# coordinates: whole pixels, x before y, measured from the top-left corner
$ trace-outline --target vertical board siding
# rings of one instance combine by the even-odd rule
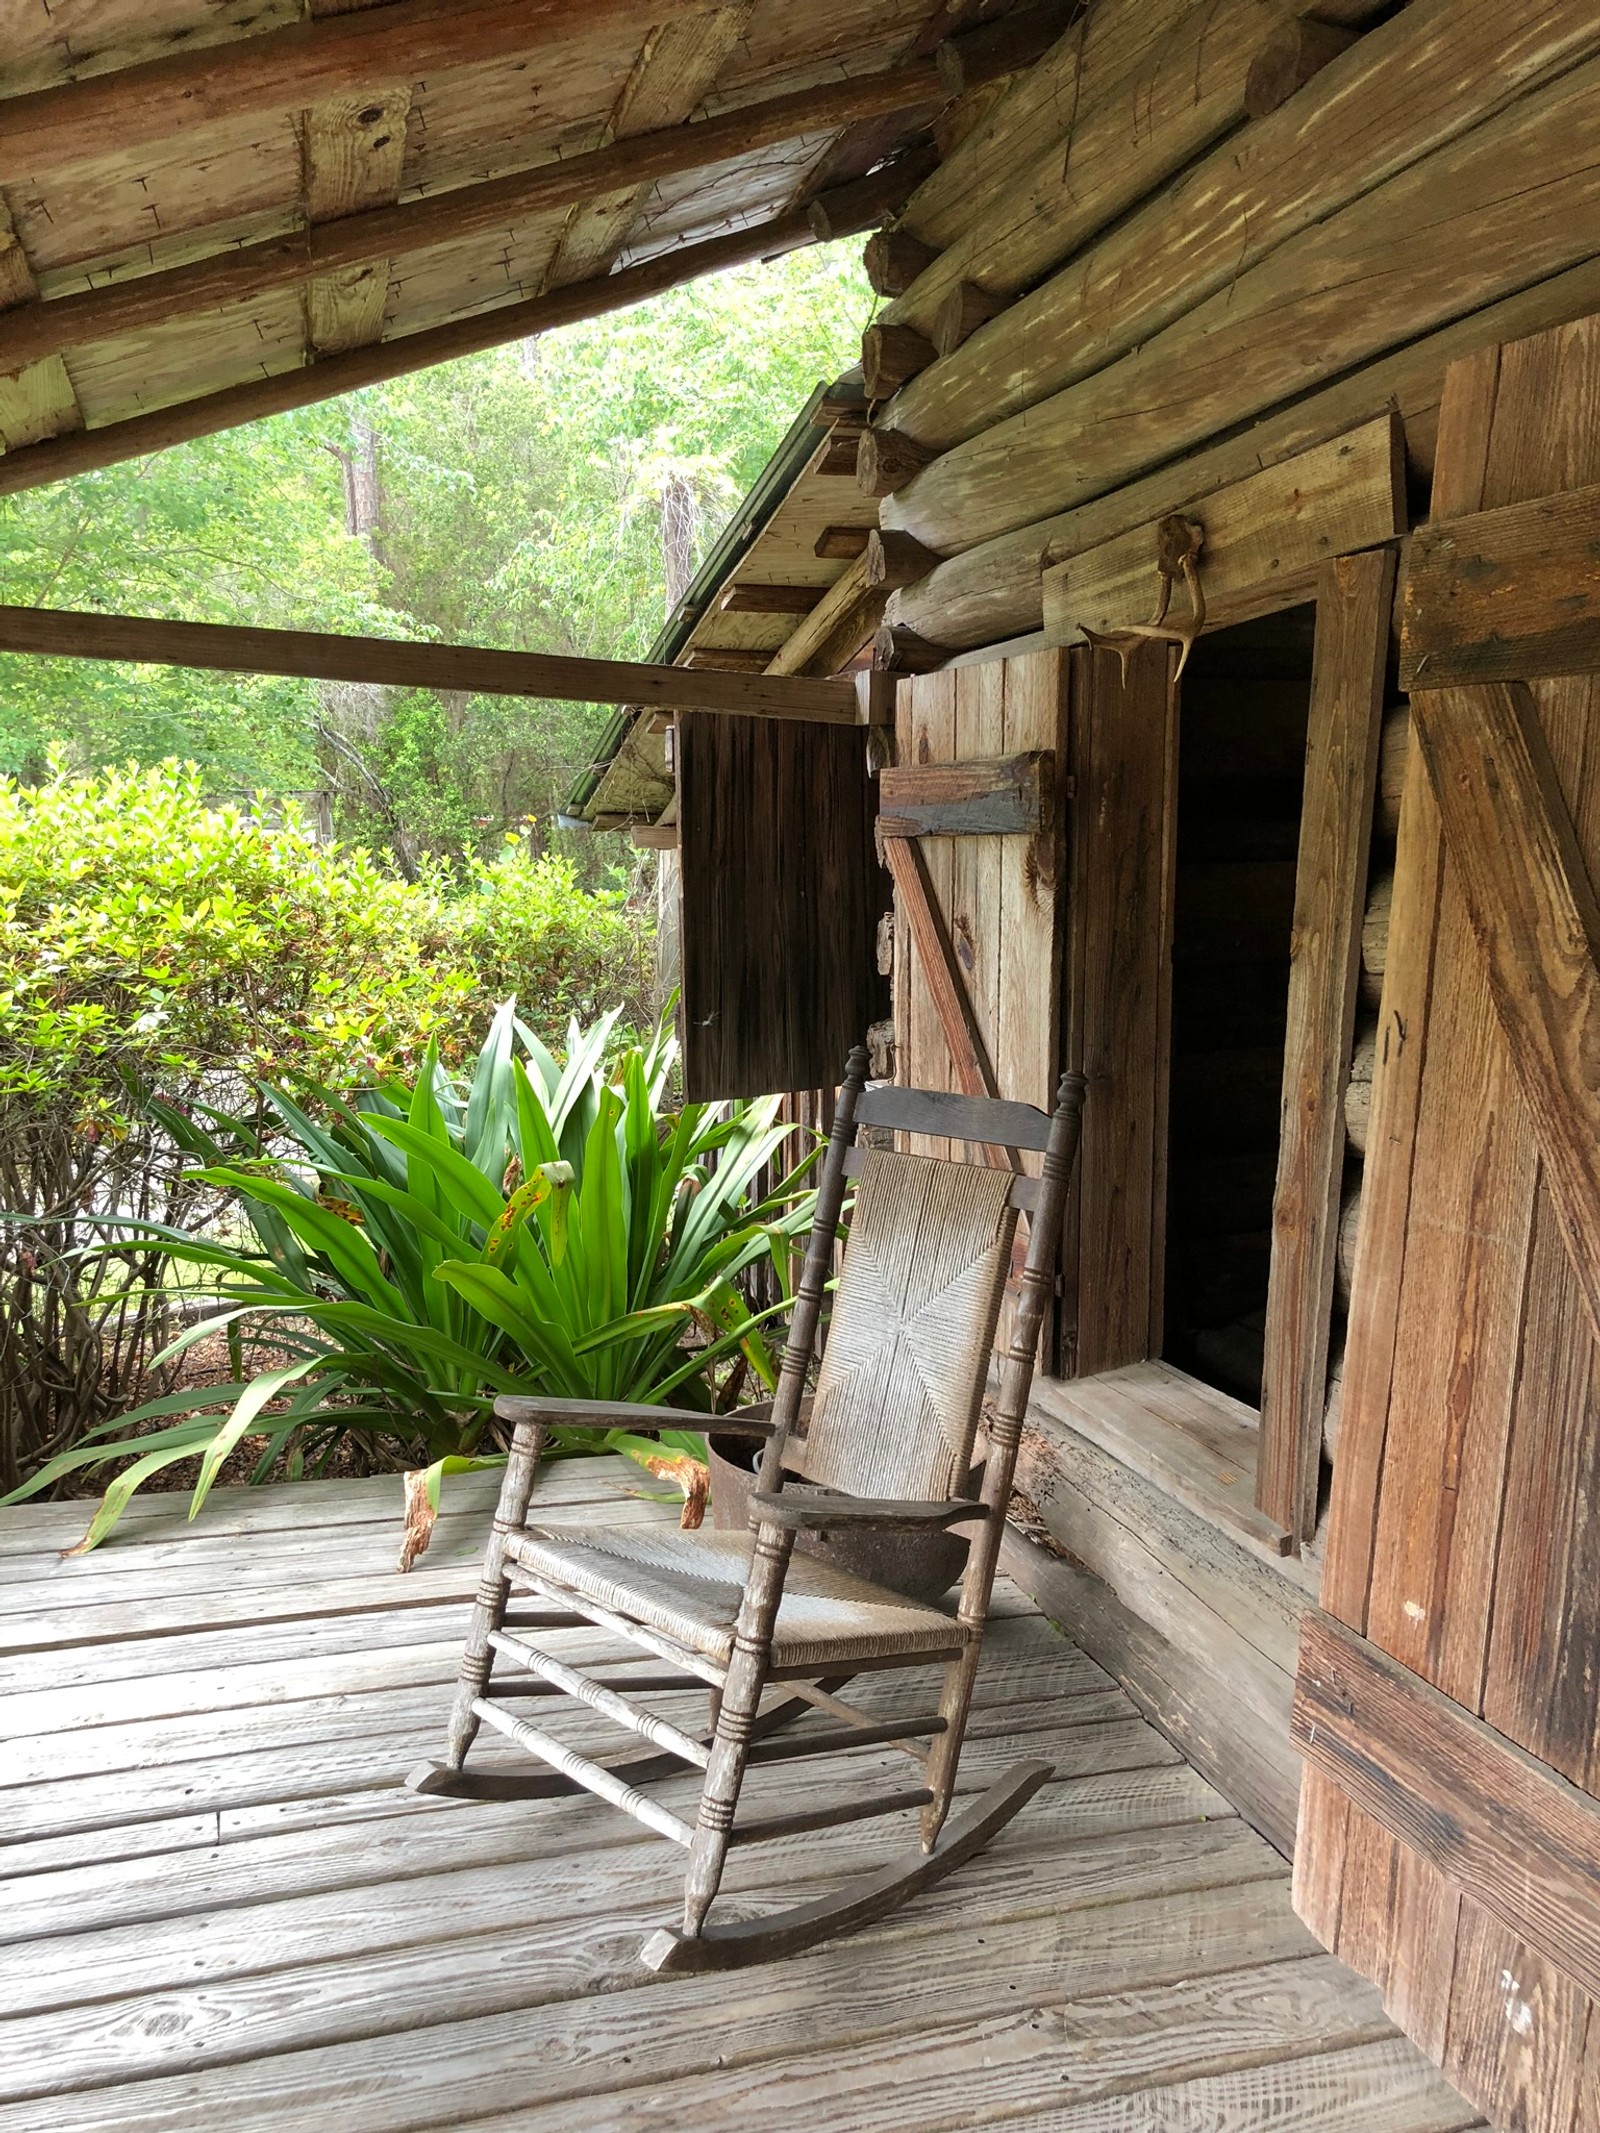
[[[868,777],[864,737],[858,729],[694,712],[677,721],[677,767],[683,949],[682,1027],[685,1095],[695,1100],[836,1087],[849,1051],[884,1010],[883,985],[876,971],[874,935],[890,895],[872,843],[875,789]]]
[[[1504,900],[1485,905],[1485,887],[1510,855],[1535,868],[1540,845],[1516,833],[1514,798],[1492,816],[1448,786],[1446,820],[1415,747],[1406,784],[1323,1599],[1328,1610],[1540,1762],[1593,1794],[1598,1793],[1596,1651],[1600,1628],[1600,1364],[1572,1236],[1542,1160],[1535,1121],[1484,963],[1485,920],[1509,923]],[[1296,1905],[1327,1944],[1384,1987],[1388,2011],[1495,2120],[1528,2133],[1596,2133],[1595,2008],[1546,1952],[1531,1946],[1314,1772],[1306,1775]],[[1433,517],[1445,519],[1593,484],[1600,476],[1600,322],[1591,321],[1475,357],[1451,372],[1441,416]],[[1570,853],[1591,882],[1600,874],[1600,686],[1587,677],[1533,683],[1526,699],[1548,754],[1547,794],[1571,815]],[[1446,732],[1430,767],[1448,779],[1491,729]],[[1518,977],[1526,989],[1556,983],[1548,959],[1573,944],[1551,939]],[[1421,706],[1419,721],[1474,718],[1471,691]],[[1513,1003],[1512,1010],[1557,1015],[1553,1000]]]

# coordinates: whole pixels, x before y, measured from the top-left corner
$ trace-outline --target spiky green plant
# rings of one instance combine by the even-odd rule
[[[225,1329],[234,1372],[227,1382],[171,1393],[107,1424],[42,1468],[5,1501],[36,1494],[70,1471],[127,1460],[102,1497],[81,1547],[103,1540],[140,1484],[176,1460],[202,1455],[189,1515],[198,1514],[224,1462],[247,1435],[266,1437],[251,1478],[321,1471],[351,1432],[426,1449],[433,1505],[443,1473],[481,1463],[495,1395],[528,1392],[710,1409],[716,1367],[737,1357],[769,1388],[776,1368],[761,1326],[787,1303],[754,1313],[737,1283],[746,1268],[770,1258],[786,1297],[791,1245],[810,1223],[809,1155],[775,1198],[757,1202],[756,1181],[794,1129],[777,1121],[778,1102],[667,1105],[676,1045],[663,1033],[608,1060],[616,1015],[572,1032],[563,1066],[505,1003],[498,1011],[467,1087],[458,1088],[431,1052],[403,1107],[382,1091],[306,1104],[264,1087],[269,1131],[213,1110],[199,1121],[164,1111],[161,1123],[196,1158],[201,1180],[232,1195],[254,1243],[137,1225],[161,1243],[177,1293],[218,1306],[171,1342],[162,1361]],[[247,1376],[244,1350],[264,1341],[283,1359]],[[552,1450],[596,1449],[593,1436],[556,1436]]]

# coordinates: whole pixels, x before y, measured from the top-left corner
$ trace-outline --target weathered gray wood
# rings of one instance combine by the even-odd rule
[[[1294,1708],[1294,1741],[1310,1763],[1335,1780],[1359,1809],[1438,1868],[1521,1941],[1552,1961],[1587,1994],[1600,1993],[1600,1802],[1521,1749],[1347,1626],[1320,1612],[1307,1617]]]
[[[1037,834],[1046,823],[1051,803],[1053,759],[1049,751],[1031,751],[1018,756],[986,762],[954,763],[884,770],[880,775],[880,810],[876,826],[880,837]]]
[[[728,673],[408,641],[32,608],[0,607],[0,647],[7,651],[235,672],[264,673],[409,687],[453,688],[495,695],[543,697],[803,720],[847,726],[858,724],[855,690],[849,681]]]
[[[1586,487],[1419,527],[1408,550],[1402,613],[1401,686],[1409,691],[1591,672],[1600,666],[1600,597],[1596,591],[1596,564],[1600,554],[1600,488]]]
[[[884,1085],[864,1091],[856,1113],[861,1124],[938,1137],[1040,1150],[1048,1144],[1049,1122],[1045,1114],[1031,1105]]]
[[[683,1985],[645,1984],[631,1961],[629,1893],[643,1863],[671,1866],[670,1856],[637,1839],[618,1851],[608,1877],[597,1882],[590,1861],[586,1908],[529,1925],[530,1885],[518,1888],[519,1905],[482,1891],[498,1926],[440,1943],[437,1908],[447,1890],[432,1887],[433,1917],[407,1906],[415,1939],[391,1948],[358,1943],[330,1914],[328,1925],[354,1952],[301,1973],[321,1983],[285,2009],[283,1969],[252,1977],[249,1962],[227,1987],[173,1987],[152,2003],[174,2018],[130,2039],[125,2001],[73,2007],[62,2016],[28,2015],[26,2058],[9,2061],[9,2094],[50,2093],[51,2126],[95,2125],[92,2080],[143,2075],[138,2088],[111,2092],[129,2130],[202,2125],[197,2112],[249,2094],[249,2125],[291,2124],[307,2080],[353,2063],[348,2039],[363,2040],[374,2097],[348,2096],[356,2126],[381,2124],[373,2105],[388,2108],[394,2128],[426,2123],[425,2105],[439,2106],[425,2054],[447,2058],[459,2080],[468,2054],[508,2084],[512,2069],[494,2064],[502,2040],[539,2008],[541,2096],[584,2094],[596,2080],[584,2039],[611,2033],[634,2065],[681,2071],[690,2008],[703,2064],[764,2058],[820,1985],[849,1982],[849,2036],[905,2036],[941,2013],[1014,2004],[1019,1990],[1046,2000],[1095,1987],[1204,1974],[1258,1955],[1310,1953],[1309,1936],[1287,1912],[1281,1863],[1233,1822],[1187,1831],[1190,1849],[1137,1839],[1070,1852],[1041,1871],[1014,1842],[998,1855],[992,1898],[974,1904],[959,1881],[817,1963],[769,1970],[734,2034],[721,2007]],[[982,1967],[928,1960],[964,1915],[980,1920],[987,1954]],[[750,1892],[760,1888],[764,1862],[752,1851],[732,1863]],[[403,2100],[393,2073],[404,2068],[418,2086],[415,2101]],[[236,1923],[255,1930],[258,1970],[265,1919],[259,1912]],[[14,2133],[21,2106],[0,2107],[0,2133]],[[658,1869],[647,1884],[658,1907],[671,1884]],[[855,1831],[840,1840],[862,1856],[872,1838]],[[77,2047],[61,2048],[68,2023],[79,2023]],[[661,2059],[676,2024],[678,2060]],[[1168,1926],[1151,1932],[1165,1905]]]

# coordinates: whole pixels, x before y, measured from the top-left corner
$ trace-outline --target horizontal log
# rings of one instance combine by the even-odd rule
[[[1192,514],[1205,533],[1199,566],[1209,627],[1227,626],[1313,596],[1320,565],[1337,555],[1377,547],[1404,534],[1407,526],[1403,432],[1397,417],[1388,416],[1218,492]],[[1046,633],[1055,642],[1077,641],[1084,630],[1112,631],[1149,619],[1158,595],[1158,521],[1043,572],[1043,617]],[[1187,598],[1181,589],[1174,594],[1173,616],[1183,618]]]
[[[872,529],[865,526],[826,526],[814,544],[813,552],[818,558],[853,560],[865,553]]]
[[[859,486],[870,496],[887,497],[930,465],[934,455],[901,432],[890,429],[881,430],[870,427],[861,434],[856,447],[855,470]]]
[[[874,293],[888,297],[899,296],[931,264],[936,255],[934,250],[902,229],[886,229],[874,232],[869,238],[863,252],[863,266]]]
[[[9,185],[77,163],[184,136],[197,127],[242,117],[302,109],[318,101],[513,55],[535,55],[615,26],[630,28],[637,12],[634,0],[396,0],[384,7],[311,19],[4,99],[0,104],[0,184]],[[655,0],[654,22],[713,12],[722,0]]]
[[[641,264],[391,340],[353,349],[278,375],[256,378],[146,414],[21,448],[0,457],[0,495],[15,493],[289,410],[632,305],[703,275],[806,245],[814,240],[805,215],[794,212],[749,228],[661,254]],[[855,474],[857,442],[852,435],[835,441],[830,462],[813,471]]]
[[[1393,406],[1406,424],[1409,457],[1417,470],[1427,475],[1444,373],[1449,363],[1491,345],[1549,329],[1600,310],[1600,259],[1503,297],[1299,400],[1237,434],[1089,502],[953,555],[950,551],[935,573],[892,596],[889,614],[954,652],[1029,635],[1042,627],[1041,569],[1175,510],[1191,515],[1204,498],[1226,485],[1337,435]]]
[[[943,249],[962,233],[992,218],[995,205],[1014,182],[1018,171],[1055,146],[1058,150],[1069,132],[1086,123],[1097,102],[1130,71],[1162,48],[1191,11],[1191,0],[1144,0],[1137,6],[1092,7],[1033,68],[1012,80],[976,126],[907,201],[901,224],[925,242]]]
[[[846,430],[832,436],[824,453],[808,471],[814,474],[830,477],[858,477],[860,440],[864,432]]]
[[[812,200],[807,210],[813,231],[819,241],[829,241],[881,223],[896,213],[938,162],[937,150],[931,142],[913,144],[864,176],[825,190]]]
[[[865,545],[865,575],[868,586],[891,589],[914,582],[937,565],[938,558],[907,535],[893,532],[886,533],[874,529]]]
[[[996,142],[994,195],[964,215],[938,259],[884,312],[885,321],[912,323],[933,337],[943,306],[966,281],[1006,298],[1032,286],[1241,121],[1250,66],[1283,20],[1270,0],[1218,0],[1203,10],[1173,9],[1164,2],[1149,11],[1157,23],[1171,18],[1167,35],[1153,39],[1093,31],[1093,15],[1085,27],[1082,69],[1037,129],[1018,123]],[[913,411],[904,424],[921,436],[928,418]],[[922,236],[915,199],[906,210]],[[1112,19],[1140,12],[1113,8]]]
[[[1085,11],[1086,0],[1034,0],[1034,4],[1017,8],[998,19],[942,41],[935,53],[944,85],[952,97],[963,95],[991,80],[1021,71],[1038,61]]]
[[[1237,295],[1241,276],[1274,269],[1278,294],[1323,286],[1349,309],[1380,309],[1342,295],[1352,283],[1318,284],[1323,267],[1297,264],[1320,256],[1318,225],[1485,122],[1531,88],[1600,49],[1600,24],[1582,0],[1559,0],[1514,23],[1497,0],[1417,0],[1335,62],[1294,103],[1208,154],[1179,180],[1014,305],[1001,325],[914,381],[883,418],[942,450],[1103,370],[1218,294]],[[1039,209],[1030,194],[1020,198],[960,271],[992,289],[1032,284],[1047,267],[1045,237],[1061,207]],[[1440,166],[1421,175],[1422,199],[1402,212],[1430,219],[1441,202],[1448,208],[1451,181]],[[1374,258],[1385,258],[1385,239],[1406,225],[1378,214],[1359,226]],[[921,282],[885,315],[916,319],[923,298]],[[1193,25],[1205,37],[1207,69],[1222,67],[1210,16]],[[1471,253],[1470,233],[1441,234],[1440,250]],[[1053,256],[1064,260],[1086,233],[1075,219],[1059,235],[1073,242]],[[1073,201],[1088,178],[1075,144]],[[1174,87],[1173,125],[1185,124],[1183,95]],[[1300,254],[1281,250],[1301,238]]]
[[[30,608],[0,607],[0,651],[244,673],[264,673],[356,683],[780,717],[850,725],[860,722],[854,683],[792,677],[753,676],[485,648]]]
[[[1121,359],[947,452],[895,494],[882,519],[940,549],[980,542],[1107,491],[1275,404],[1473,308],[1592,255],[1600,209],[1600,64],[1590,61],[1309,228]],[[1366,40],[1321,77],[1342,73],[1366,48]],[[1010,327],[1020,304],[968,346]],[[1600,41],[1600,25],[1589,15],[1586,35]]]
[[[1589,1995],[1600,1993],[1600,1804],[1349,1628],[1315,1612],[1305,1620],[1292,1723],[1293,1741],[1311,1766],[1327,1775],[1353,1803]]]
[[[1033,751],[998,759],[885,768],[880,774],[879,834],[888,836],[1037,834],[1049,813],[1052,760],[1049,751]]]
[[[935,309],[932,325],[933,345],[940,356],[950,356],[983,325],[1008,307],[1009,296],[987,290],[972,281],[961,280]]]
[[[101,288],[21,305],[0,314],[0,370],[9,371],[78,345],[159,329],[184,313],[213,309],[351,267],[470,239],[617,191],[713,165],[788,140],[927,105],[941,93],[931,60],[818,86],[701,120],[623,139],[600,149],[545,162],[535,168],[399,205],[381,206]],[[356,22],[394,13],[393,8],[333,20]]]
[[[886,398],[936,359],[936,349],[925,336],[910,326],[878,323],[865,328],[862,338],[862,368],[867,394],[874,400]]]
[[[727,586],[717,600],[718,611],[728,613],[777,614],[807,614],[828,588],[824,586],[806,586],[741,582]]]
[[[1288,25],[1261,50],[1250,69],[1245,88],[1246,115],[1257,120],[1270,115],[1313,80],[1322,69],[1347,51],[1359,33],[1348,26],[1304,18]]]
[[[1600,671],[1600,486],[1545,497],[1419,528],[1410,550],[1402,603],[1401,685],[1406,691],[1523,678],[1528,679]]]
[[[932,672],[945,664],[946,655],[942,649],[902,626],[882,623],[873,635],[873,666],[879,670],[904,674]]]
[[[708,668],[737,673],[764,673],[770,662],[770,654],[765,651],[709,645],[696,645],[690,649],[681,662],[686,667],[699,670]]]

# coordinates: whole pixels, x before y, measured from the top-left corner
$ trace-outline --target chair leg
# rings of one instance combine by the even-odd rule
[[[981,1644],[975,1637],[958,1656],[945,1665],[939,1709],[947,1724],[944,1732],[934,1737],[929,1752],[926,1783],[934,1797],[922,1811],[922,1851],[932,1853],[949,1812],[980,1658]]]
[[[505,1566],[507,1540],[524,1524],[545,1435],[542,1425],[520,1425],[515,1432],[468,1631],[447,1738],[444,1771],[460,1772],[481,1724],[473,1705],[486,1691],[495,1653],[488,1639],[503,1626],[510,1593],[510,1579]]]
[[[689,1940],[698,1937],[721,1882],[734,1818],[767,1673],[773,1628],[793,1543],[793,1535],[765,1525],[758,1532],[735,1635],[734,1649],[720,1698],[715,1738],[706,1772],[686,1876],[683,1933]]]

